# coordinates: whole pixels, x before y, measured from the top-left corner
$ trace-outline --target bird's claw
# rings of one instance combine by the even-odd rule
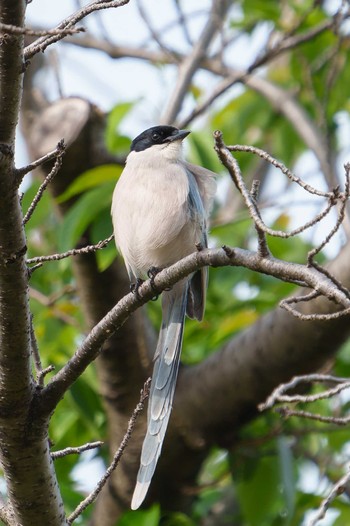
[[[140,278],[137,278],[135,283],[131,283],[130,286],[130,291],[135,294],[137,299],[140,299],[141,297],[139,293],[139,289],[140,287],[144,282],[145,281]]]
[[[163,269],[153,266],[148,270],[147,275],[150,280],[150,284],[152,289],[156,294],[154,298],[152,298],[152,301],[156,301],[158,299],[159,295],[158,290],[154,282],[156,275]]]

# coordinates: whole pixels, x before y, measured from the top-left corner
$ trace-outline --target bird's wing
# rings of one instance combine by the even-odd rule
[[[201,167],[185,162],[184,164],[188,175],[189,185],[189,201],[193,216],[196,217],[200,226],[201,234],[200,243],[203,248],[207,248],[208,244],[207,235],[207,222],[216,189],[215,173]],[[208,281],[208,269],[204,267],[193,274],[190,281],[186,314],[191,318],[195,318],[200,321],[203,319],[206,299],[206,293]]]
[[[216,191],[216,180],[217,174],[200,166],[189,163],[186,161],[182,161],[187,171],[191,173],[195,179],[198,186],[199,193],[201,197],[206,216],[207,219],[211,210],[214,198]]]

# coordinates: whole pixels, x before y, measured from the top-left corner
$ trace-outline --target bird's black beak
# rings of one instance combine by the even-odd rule
[[[172,135],[167,137],[163,142],[172,142],[185,139],[191,132],[188,130],[177,130],[173,132]]]

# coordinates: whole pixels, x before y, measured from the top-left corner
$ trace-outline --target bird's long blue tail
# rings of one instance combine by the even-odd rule
[[[163,293],[162,300],[162,324],[154,360],[154,365],[148,407],[148,423],[146,435],[143,443],[140,464],[137,481],[132,500],[131,509],[138,509],[145,497],[159,458],[171,411],[180,360],[188,291],[188,280],[183,280],[175,285],[171,290]]]

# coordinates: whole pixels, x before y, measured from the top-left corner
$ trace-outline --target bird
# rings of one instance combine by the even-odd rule
[[[116,246],[123,258],[134,292],[143,280],[154,276],[160,270],[170,266],[195,251],[208,246],[208,220],[216,189],[215,173],[186,161],[181,150],[183,141],[191,132],[168,125],[158,125],[145,130],[132,141],[126,164],[113,192],[111,213]],[[158,461],[171,412],[178,373],[183,337],[185,315],[200,322],[203,318],[208,280],[208,269],[204,267],[178,282],[169,290],[162,293],[162,321],[153,361],[153,371],[148,402],[147,429],[142,448],[139,470],[130,509],[138,509],[146,495]]]

